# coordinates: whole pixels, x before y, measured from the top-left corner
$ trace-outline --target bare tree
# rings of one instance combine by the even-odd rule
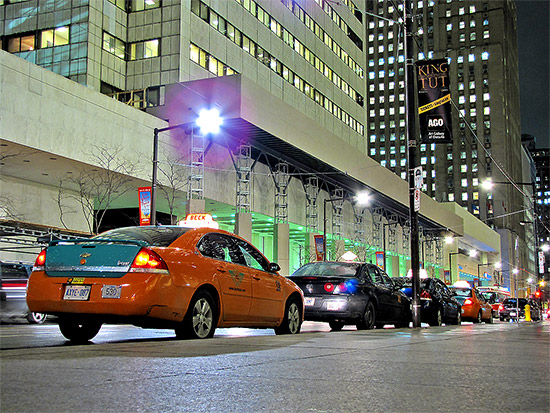
[[[172,154],[165,153],[165,161],[159,164],[160,180],[159,178],[158,186],[164,197],[167,201],[170,215],[172,221],[174,216],[174,212],[177,206],[181,204],[184,198],[184,194],[188,184],[189,177],[189,173],[184,162],[185,162],[184,156],[176,156]],[[171,222],[173,225],[175,222]]]
[[[130,184],[137,169],[137,163],[130,162],[123,154],[122,147],[110,148],[95,146],[94,151],[90,157],[94,166],[82,170],[77,174],[65,177],[64,184],[60,184],[58,204],[62,218],[67,208],[63,201],[65,197],[73,198],[80,205],[89,228],[90,232],[97,233],[101,225],[106,212],[111,207],[115,201],[134,188]],[[74,189],[74,192],[63,191],[63,186]]]

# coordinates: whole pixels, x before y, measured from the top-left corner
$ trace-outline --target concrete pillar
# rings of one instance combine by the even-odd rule
[[[205,200],[203,199],[188,199],[186,205],[186,214],[195,213],[205,213],[206,209],[205,206]]]
[[[335,249],[335,255],[334,259],[335,261],[339,260],[342,255],[346,252],[345,245],[345,241],[343,240],[338,239],[334,241]]]
[[[278,263],[281,267],[280,274],[285,276],[289,275],[290,268],[289,255],[289,223],[279,223],[274,225],[273,241],[274,243],[274,261]]]
[[[391,258],[387,261],[391,261],[391,274],[389,273],[387,274],[391,277],[407,276],[405,275],[407,274],[400,274],[399,257],[400,256],[396,256],[392,255],[393,256],[387,256],[387,258]]]
[[[235,233],[250,242],[252,242],[252,218],[251,213],[235,213]]]

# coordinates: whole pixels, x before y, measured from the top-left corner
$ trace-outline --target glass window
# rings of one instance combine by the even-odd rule
[[[148,41],[133,43],[130,46],[130,60],[134,60],[139,59],[156,57],[159,56],[159,39],[153,39]]]
[[[123,41],[113,36],[106,32],[103,32],[103,49],[117,56],[122,59],[126,58],[125,57],[125,45]]]
[[[151,9],[160,7],[160,0],[132,0],[134,1],[130,2],[131,6],[131,11],[139,11]]]
[[[7,50],[8,52],[13,53],[24,51],[29,51],[34,50],[35,44],[35,35],[26,35],[28,36],[15,37],[8,39]]]
[[[40,42],[40,48],[46,48],[56,46],[69,44],[69,26],[62,26],[54,29],[43,30],[41,33]]]

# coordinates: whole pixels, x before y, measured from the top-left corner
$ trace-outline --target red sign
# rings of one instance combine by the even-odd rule
[[[151,187],[138,187],[139,203],[139,210],[140,226],[146,226],[151,225]]]

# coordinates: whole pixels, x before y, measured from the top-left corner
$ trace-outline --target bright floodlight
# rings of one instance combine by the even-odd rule
[[[473,249],[471,251],[470,249],[469,256],[472,257],[476,257],[477,255],[477,251]]]
[[[370,201],[370,193],[366,192],[361,192],[357,194],[356,199],[357,203],[363,205],[365,205],[369,203]]]
[[[532,279],[531,277],[527,279],[528,284],[529,283],[532,283],[533,281],[533,277]]]
[[[489,178],[482,183],[482,187],[486,190],[490,190],[493,189],[494,185],[494,183]]]
[[[446,236],[445,239],[445,243],[448,244],[449,244],[453,243],[454,239],[453,236]]]
[[[222,118],[221,118],[217,109],[213,108],[208,110],[207,109],[203,109],[199,112],[199,116],[196,122],[197,126],[199,126],[201,133],[205,135],[211,133],[218,133],[220,126],[223,122]]]
[[[501,262],[497,262],[494,264],[495,268],[500,269],[502,266]]]
[[[546,244],[543,244],[541,247],[542,251],[546,252],[550,251],[550,245]]]
[[[516,268],[514,268],[512,272],[514,273],[512,274],[518,274],[519,272],[520,271]]]

